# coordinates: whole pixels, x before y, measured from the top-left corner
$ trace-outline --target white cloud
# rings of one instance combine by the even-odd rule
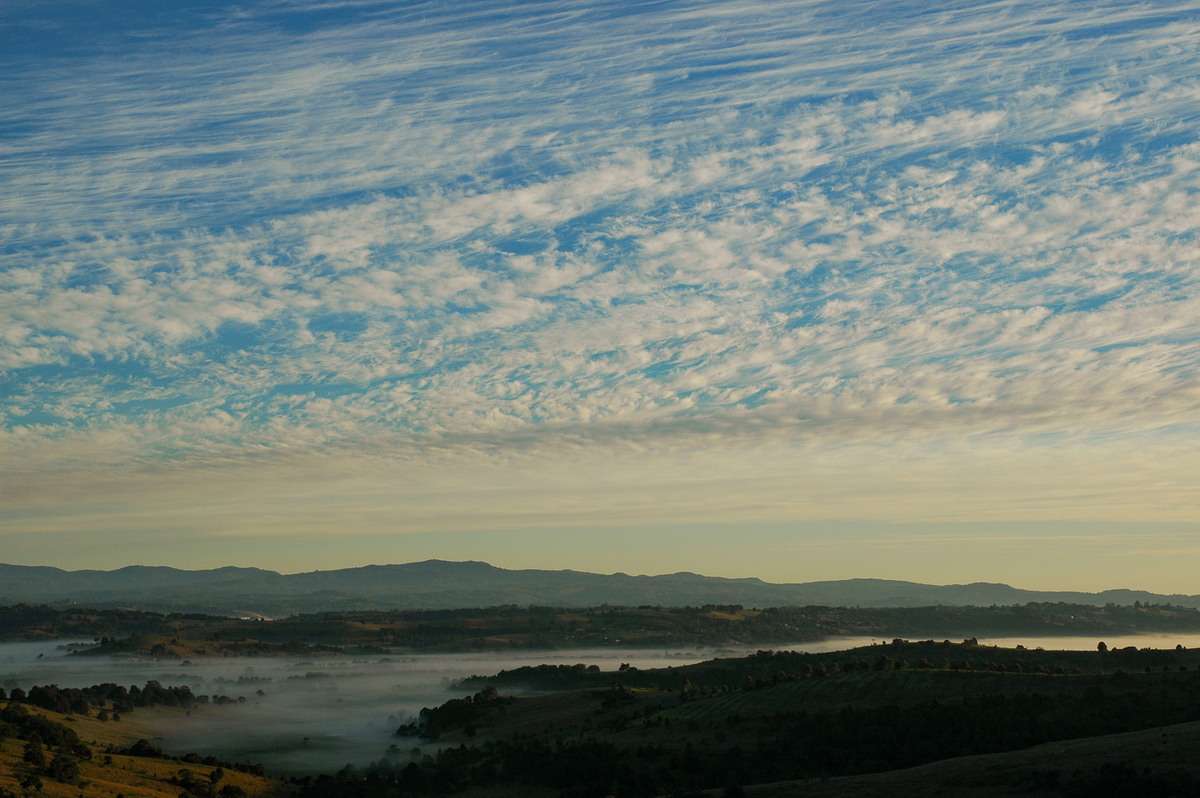
[[[949,452],[947,464],[970,462],[964,442],[1007,458],[997,506],[1037,485],[1021,475],[1021,459],[1078,465],[1115,437],[1122,453],[1161,449],[1161,436],[1196,418],[1200,308],[1197,302],[1197,42],[1188,4],[1048,6],[1018,1],[936,9],[924,21],[828,3],[724,2],[604,9],[581,3],[493,14],[464,7],[429,9],[348,4],[346,22],[307,31],[274,26],[276,9],[254,4],[216,26],[152,31],[118,55],[100,46],[75,60],[19,56],[0,125],[6,189],[0,197],[0,227],[8,242],[0,282],[0,368],[5,368],[3,478],[25,487],[39,474],[52,493],[88,480],[92,460],[122,484],[162,467],[173,474],[241,473],[242,463],[335,463],[359,479],[356,452],[413,466],[476,467],[487,485],[513,457],[534,480],[560,473],[581,496],[609,478],[562,464],[637,449],[665,495],[696,497],[695,468],[719,482],[725,466],[764,485],[746,493],[765,507],[789,507],[789,462],[811,460],[795,477],[817,484],[803,517],[857,512],[819,469],[844,478],[843,445],[896,447],[878,466],[856,453],[852,483],[916,517],[939,515],[946,483],[964,492],[953,513],[1003,513],[920,452]],[[1082,517],[1124,471],[1110,455],[1062,491],[1047,489],[1011,512]],[[1154,488],[1165,467],[1140,461],[1128,489],[1174,519],[1196,510],[1175,488]],[[628,515],[663,513],[633,479],[613,482]],[[925,477],[908,483],[904,458],[920,459]],[[719,515],[720,490],[697,505]],[[531,518],[526,504],[505,518]]]

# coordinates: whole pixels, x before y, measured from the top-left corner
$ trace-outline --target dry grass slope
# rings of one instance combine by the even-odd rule
[[[185,791],[178,782],[180,771],[187,769],[197,779],[207,781],[218,768],[204,764],[104,753],[110,745],[124,747],[152,735],[151,718],[138,719],[138,713],[128,714],[119,722],[102,722],[93,717],[59,714],[23,704],[31,714],[39,714],[73,729],[92,751],[92,759],[79,762],[80,780],[75,784],[66,784],[43,776],[39,797],[54,798],[177,798]],[[18,739],[7,739],[0,747],[0,788],[19,796],[25,794],[21,784],[27,773],[23,760],[24,742]],[[275,798],[289,794],[286,785],[276,780],[225,769],[220,775],[219,787],[230,785],[243,789],[249,798]],[[158,725],[164,721],[164,713],[184,711],[156,708],[155,712],[144,711],[146,715],[154,715],[153,722]]]

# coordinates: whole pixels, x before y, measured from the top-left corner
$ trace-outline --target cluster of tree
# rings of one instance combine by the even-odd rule
[[[502,712],[504,707],[516,700],[512,697],[501,697],[495,687],[490,686],[472,696],[459,699],[452,699],[437,707],[421,709],[417,724],[404,724],[395,731],[398,736],[419,736],[434,740],[445,731],[456,729],[465,729],[468,736],[473,736],[474,725],[492,713]]]
[[[0,736],[18,738],[26,741],[36,738],[40,744],[54,747],[85,759],[90,757],[90,751],[73,729],[39,714],[31,713],[21,704],[9,702],[0,712]]]
[[[483,684],[489,685],[500,684],[506,686],[527,686],[532,689],[545,690],[556,690],[577,689],[593,685],[602,677],[599,666],[579,663],[574,665],[556,664],[541,664],[534,666],[522,666],[512,669],[505,669],[492,676],[474,675],[451,683],[451,689],[468,688]],[[627,666],[622,672],[628,671]]]
[[[190,708],[200,702],[187,686],[168,687],[155,680],[150,680],[142,688],[132,684],[129,688],[113,683],[104,683],[82,688],[61,688],[56,684],[32,686],[27,692],[21,688],[14,688],[6,694],[0,688],[0,700],[7,698],[11,702],[28,704],[58,713],[88,715],[93,707],[99,707],[103,715],[101,719],[120,719],[120,714],[132,711],[135,707],[166,706]]]
[[[179,756],[174,756],[153,745],[145,739],[140,739],[131,745],[123,748],[111,745],[108,750],[108,754],[114,754],[171,761],[176,761],[188,764],[201,764],[222,769],[233,770],[258,776],[264,775],[266,768],[261,764],[233,763],[219,760],[212,756],[202,756],[196,753],[189,753]]]
[[[24,742],[20,773],[22,787],[28,792],[41,791],[43,777],[72,785],[79,781],[79,760],[91,759],[91,751],[82,741],[74,730],[39,714],[29,712],[22,704],[10,702],[0,712],[0,744],[6,739],[15,739]]]
[[[189,798],[247,798],[248,794],[242,787],[234,784],[220,784],[226,775],[223,768],[218,766],[210,772],[207,777],[199,775],[187,768],[180,769],[171,781],[184,790],[183,795]]]

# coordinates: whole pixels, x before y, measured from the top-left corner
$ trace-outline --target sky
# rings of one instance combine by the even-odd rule
[[[780,583],[869,576],[946,584],[993,580],[1027,588],[1200,593],[1200,17],[1195,2],[733,0],[686,2],[498,2],[9,0],[0,6],[0,561],[71,568],[255,566],[291,572],[427,559],[484,560],[503,567],[753,576]]]

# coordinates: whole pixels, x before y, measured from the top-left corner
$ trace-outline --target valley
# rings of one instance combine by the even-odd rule
[[[1074,650],[1043,649],[1032,636],[1027,645],[999,646],[977,639],[838,638],[777,648],[668,650],[611,644],[590,649],[367,653],[361,646],[339,647],[333,634],[317,645],[289,638],[305,625],[280,625],[268,653],[199,655],[187,648],[157,657],[94,645],[71,653],[49,642],[0,645],[0,676],[8,701],[4,713],[37,712],[76,732],[89,752],[65,782],[41,774],[43,795],[206,795],[218,766],[227,785],[252,795],[341,796],[414,795],[646,796],[695,794],[852,796],[937,788],[940,794],[1081,795],[1103,782],[1184,795],[1195,786],[1194,744],[1200,733],[1200,654],[1195,637],[1182,632],[1176,646],[1154,648],[1091,642]],[[160,685],[182,699],[129,708],[114,722],[114,699],[51,709],[34,679],[65,689],[99,683]],[[23,758],[28,734],[9,724],[2,753],[13,783],[0,786],[19,796],[33,770]],[[321,655],[288,653],[294,644],[323,647]],[[228,619],[167,619],[163,623],[219,624]],[[611,608],[573,611],[575,625],[591,611],[607,618]],[[728,624],[737,610],[707,608]],[[165,695],[147,687],[136,695]],[[476,621],[488,612],[463,613]]]

